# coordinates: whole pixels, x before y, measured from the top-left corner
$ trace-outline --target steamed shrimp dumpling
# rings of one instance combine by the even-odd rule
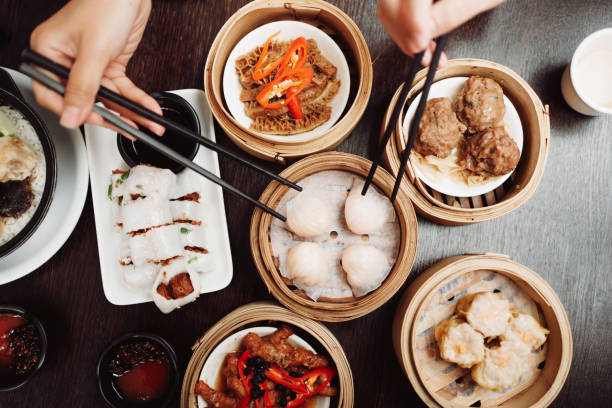
[[[384,253],[372,245],[357,244],[350,246],[343,251],[342,256],[342,267],[347,275],[347,281],[351,286],[355,296],[362,296],[378,288],[387,276],[390,270],[390,266]]]
[[[297,284],[301,286],[320,286],[325,284],[328,278],[328,265],[326,253],[321,246],[313,242],[303,242],[289,249],[287,256],[287,271],[289,276]]]
[[[388,216],[388,202],[387,198],[379,193],[371,186],[365,196],[361,194],[362,189],[365,181],[356,179],[353,184],[345,202],[344,215],[348,227],[353,233],[362,235],[379,231],[387,220]]]
[[[318,198],[311,196],[298,196],[287,203],[287,225],[290,230],[297,235],[306,238],[314,237],[325,233],[331,224],[331,215],[328,207],[324,201]]]

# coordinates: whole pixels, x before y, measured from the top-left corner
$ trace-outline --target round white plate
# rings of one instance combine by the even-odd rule
[[[420,164],[410,159],[415,172],[416,176],[433,189],[443,194],[459,197],[471,197],[484,194],[495,189],[505,182],[510,176],[512,172],[502,176],[492,178],[489,182],[470,186],[463,182],[459,182],[450,177],[446,177],[441,173],[439,173],[440,177],[433,179],[427,176],[426,172],[420,170]],[[503,97],[506,108],[503,124],[510,137],[514,140],[521,152],[523,143],[523,131],[521,121],[518,112],[510,100],[504,95]],[[428,100],[441,97],[447,97],[453,99],[460,90],[469,77],[451,77],[433,83],[428,96]],[[404,133],[406,139],[409,131],[409,127],[421,97],[420,93],[412,102],[409,107],[403,123]],[[402,143],[405,147],[406,140]]]
[[[27,104],[37,112],[47,127],[55,148],[57,163],[57,174],[55,191],[48,212],[37,229],[29,239],[17,249],[5,257],[0,259],[0,284],[4,284],[25,276],[38,268],[51,258],[61,248],[73,231],[81,215],[88,191],[89,176],[86,147],[80,131],[65,129],[60,124],[57,116],[38,105],[33,96],[30,79],[15,70],[7,69],[24,97]]]
[[[227,354],[238,350],[244,337],[251,331],[262,337],[270,334],[278,329],[274,327],[261,326],[245,329],[235,333],[224,340],[210,353],[202,369],[199,379],[205,381],[209,386],[214,387]],[[288,338],[293,346],[300,347],[315,352],[315,350],[305,341],[294,334]],[[313,408],[329,408],[331,397],[318,396],[313,399],[315,403]],[[209,405],[198,395],[198,408],[204,408]]]
[[[310,131],[294,135],[283,136],[253,132],[260,138],[271,142],[294,143],[302,143],[316,138],[332,127],[340,117],[347,103],[350,89],[350,76],[348,64],[344,55],[337,44],[326,34],[321,30],[309,24],[292,21],[279,21],[261,26],[252,31],[239,41],[230,54],[226,63],[223,76],[223,89],[225,101],[231,114],[239,124],[248,130],[253,120],[245,114],[244,105],[240,100],[240,95],[242,88],[235,70],[235,62],[239,57],[252,51],[256,46],[263,45],[268,38],[277,32],[281,32],[273,40],[278,41],[289,41],[301,36],[307,39],[315,39],[322,55],[337,67],[337,77],[341,82],[340,89],[331,102],[332,113],[329,121]]]

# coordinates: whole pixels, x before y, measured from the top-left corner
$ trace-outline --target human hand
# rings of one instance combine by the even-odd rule
[[[36,28],[31,35],[30,44],[32,49],[58,63],[71,68],[64,97],[34,81],[33,87],[36,100],[43,106],[60,115],[60,123],[67,128],[77,128],[85,122],[116,129],[104,121],[100,115],[91,112],[100,84],[162,115],[162,111],[158,103],[150,96],[134,84],[125,74],[127,63],[141,40],[151,9],[151,0],[72,0],[55,14]],[[134,126],[134,122],[144,125],[157,134],[163,134],[164,127],[134,114],[112,103],[105,101],[105,105],[119,113],[122,119]]]
[[[473,17],[502,3],[505,0],[441,0],[434,3],[433,0],[379,0],[377,15],[394,41],[405,54],[412,55],[425,50],[422,62],[424,66],[430,64],[435,44],[433,39],[454,29]],[[447,58],[444,52],[440,59],[440,67],[446,64]]]

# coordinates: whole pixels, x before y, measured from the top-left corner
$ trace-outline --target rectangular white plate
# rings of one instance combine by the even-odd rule
[[[90,167],[90,178],[101,272],[104,291],[108,301],[116,305],[127,305],[153,301],[149,291],[134,291],[124,284],[119,266],[119,252],[120,234],[113,224],[111,204],[107,194],[112,170],[129,168],[121,157],[117,147],[116,132],[101,127],[85,125],[85,137]],[[206,219],[210,241],[209,250],[214,263],[213,271],[202,275],[201,293],[213,292],[225,288],[231,282],[233,271],[222,189],[191,170],[185,169],[177,177],[187,177],[200,183],[204,205],[212,211]],[[215,142],[214,126],[211,113],[203,91],[195,89],[171,91],[189,102],[197,113],[201,126],[202,135]],[[217,154],[201,145],[194,162],[220,177]]]

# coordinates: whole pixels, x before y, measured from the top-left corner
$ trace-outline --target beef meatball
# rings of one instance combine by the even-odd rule
[[[470,133],[475,133],[497,125],[501,122],[505,114],[505,106],[503,98],[503,91],[500,85],[492,79],[476,76],[472,76],[467,81],[455,99],[455,109],[458,117],[462,122],[466,124]]]
[[[457,118],[452,108],[452,101],[448,98],[436,98],[427,101],[423,116],[419,124],[417,136],[414,145],[414,149],[423,156],[434,155],[443,158],[447,157],[455,147],[457,147],[466,129],[466,128]]]
[[[465,168],[479,175],[492,175],[497,176],[506,174],[513,170],[519,162],[520,156],[520,152],[515,142],[502,127],[495,127],[466,138],[462,146],[461,153],[460,165]]]

